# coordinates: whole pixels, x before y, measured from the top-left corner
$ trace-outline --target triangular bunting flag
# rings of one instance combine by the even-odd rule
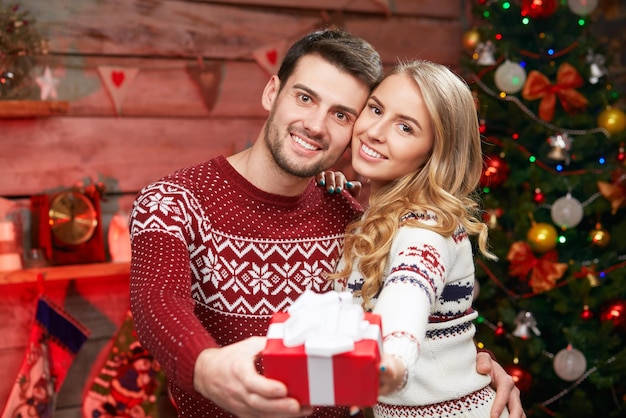
[[[3,418],[26,417],[52,417],[54,413],[56,398],[76,355],[88,337],[89,331],[58,307],[42,296],[38,301],[34,324],[32,326],[26,352],[15,382],[1,416]]]
[[[122,104],[127,92],[138,72],[138,68],[117,67],[101,66],[97,68],[100,76],[115,106],[117,115],[121,115],[121,110]]]
[[[381,7],[384,11],[386,16],[390,16],[391,14],[391,7],[390,0],[373,0],[377,5],[381,6]]]
[[[83,396],[83,418],[122,417],[131,417],[154,418],[158,417],[158,410],[157,399],[165,382],[165,377],[158,363],[140,343],[135,332],[131,313],[128,309],[125,319],[115,336],[102,352],[106,357],[101,361],[97,361]]]
[[[189,64],[187,68],[191,77],[199,87],[201,93],[206,106],[209,111],[212,111],[219,96],[222,78],[222,73],[223,67],[221,63],[215,62],[207,64],[201,59],[200,58],[196,64]]]
[[[273,75],[277,73],[287,49],[287,41],[284,40],[277,43],[256,49],[252,54],[257,63],[270,75]]]

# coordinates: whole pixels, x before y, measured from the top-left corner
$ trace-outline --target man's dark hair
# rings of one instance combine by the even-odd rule
[[[379,54],[368,42],[361,38],[357,37],[342,29],[328,28],[310,33],[294,43],[289,50],[283,60],[277,75],[281,82],[281,88],[294,71],[299,59],[306,55],[316,54],[337,67],[361,80],[372,89],[382,80],[383,74],[382,62]]]

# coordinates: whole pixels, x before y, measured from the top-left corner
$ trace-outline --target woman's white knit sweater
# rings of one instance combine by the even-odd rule
[[[472,308],[474,281],[474,265],[471,243],[466,232],[461,227],[449,238],[427,229],[410,226],[401,226],[394,239],[389,256],[383,287],[373,302],[373,312],[381,314],[383,329],[383,344],[385,353],[399,356],[408,366],[408,383],[403,389],[390,396],[379,396],[379,404],[374,410],[381,416],[463,416],[463,410],[468,409],[472,410],[471,416],[483,409],[487,417],[493,399],[490,388],[485,389],[490,383],[489,376],[479,374],[476,370],[477,351],[473,339],[476,330],[473,321],[478,315]],[[355,263],[350,279],[338,281],[336,289],[342,291],[360,290],[364,280]],[[412,406],[429,406],[426,414],[410,412]],[[407,216],[424,222],[433,222],[425,216],[411,214]],[[363,301],[359,298],[355,298],[357,304]]]

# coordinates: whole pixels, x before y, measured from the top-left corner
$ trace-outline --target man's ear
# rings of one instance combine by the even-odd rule
[[[263,91],[262,96],[262,105],[265,110],[270,111],[275,101],[279,91],[280,87],[280,81],[277,75],[273,75],[269,80],[266,85]]]

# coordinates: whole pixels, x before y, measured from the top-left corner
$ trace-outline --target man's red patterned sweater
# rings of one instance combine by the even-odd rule
[[[346,193],[331,195],[312,181],[302,194],[292,197],[278,196],[261,191],[246,180],[221,156],[208,162],[182,169],[144,188],[136,199],[130,221],[132,249],[130,299],[135,326],[140,340],[161,364],[170,382],[170,389],[181,417],[202,416],[231,416],[193,391],[193,372],[196,358],[203,349],[231,344],[252,336],[265,336],[271,314],[287,309],[306,288],[321,292],[332,290],[332,283],[325,279],[325,273],[334,271],[342,247],[345,228],[348,222],[361,214],[359,204]],[[345,412],[325,408],[317,416],[345,416]]]

